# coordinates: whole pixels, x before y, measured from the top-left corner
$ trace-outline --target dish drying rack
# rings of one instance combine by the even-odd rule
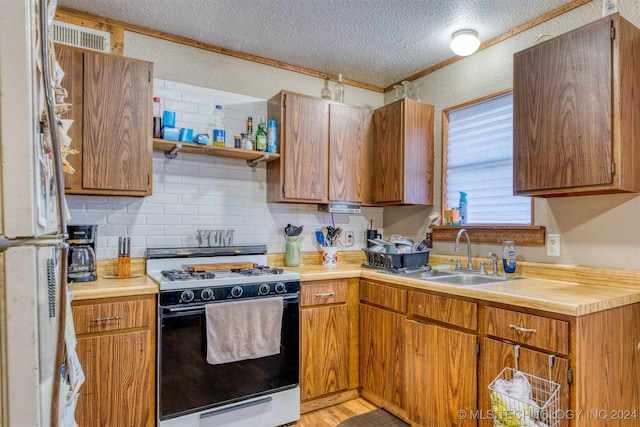
[[[427,266],[429,255],[429,250],[424,251],[400,253],[394,253],[378,252],[367,249],[363,249],[367,258],[367,263],[363,264],[363,266],[368,267],[379,268],[387,270],[412,269]]]
[[[516,346],[516,368],[505,367],[489,386],[492,413],[495,426],[522,427],[556,427],[560,425],[559,411],[560,395],[560,385],[550,379],[546,379],[523,372],[518,370],[518,360],[519,346]],[[530,396],[524,397],[508,391],[504,385],[512,383],[517,377],[522,381],[526,381],[530,387]],[[553,356],[549,356],[548,375],[551,379],[551,368],[553,364]]]

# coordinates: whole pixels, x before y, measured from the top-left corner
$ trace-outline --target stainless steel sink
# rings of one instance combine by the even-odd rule
[[[436,277],[428,279],[440,283],[444,283],[453,285],[469,287],[474,286],[478,286],[491,284],[520,279],[521,278],[507,278],[503,276],[498,277],[474,274],[459,274],[455,275],[451,275],[447,277]]]
[[[432,270],[425,271],[420,271],[403,274],[403,277],[425,280],[431,280],[435,278],[448,277],[458,275],[461,273],[450,270]]]
[[[507,278],[504,276],[494,276],[471,273],[462,271],[448,270],[429,270],[427,271],[420,271],[404,273],[403,272],[402,277],[436,282],[459,286],[470,287],[498,283],[513,280],[520,279],[522,278]]]

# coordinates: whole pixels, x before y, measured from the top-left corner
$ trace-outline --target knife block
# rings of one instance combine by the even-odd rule
[[[131,258],[122,256],[118,258],[117,269],[117,275],[120,277],[127,277],[131,276]]]

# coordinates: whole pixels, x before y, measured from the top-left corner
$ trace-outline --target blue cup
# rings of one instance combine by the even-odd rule
[[[179,136],[179,141],[190,142],[194,141],[193,140],[193,129],[189,128],[181,128]]]
[[[172,128],[175,127],[176,112],[165,110],[163,113],[163,123],[162,123],[164,127],[168,127]]]

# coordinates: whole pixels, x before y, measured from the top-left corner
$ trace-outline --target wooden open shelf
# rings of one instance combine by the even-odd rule
[[[153,150],[164,151],[166,155],[179,144],[181,145],[177,152],[189,153],[231,158],[246,160],[249,165],[253,166],[262,161],[269,162],[280,158],[280,155],[276,153],[270,153],[258,151],[252,151],[240,149],[207,145],[178,141],[173,141],[155,138],[153,140]]]

